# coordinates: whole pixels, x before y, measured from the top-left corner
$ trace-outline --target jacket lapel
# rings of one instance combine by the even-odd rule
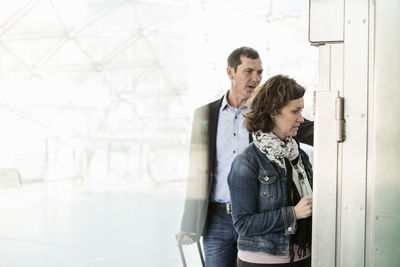
[[[209,107],[209,159],[211,175],[214,173],[215,168],[216,146],[216,140],[219,112],[222,103],[223,97],[218,100],[211,103]]]

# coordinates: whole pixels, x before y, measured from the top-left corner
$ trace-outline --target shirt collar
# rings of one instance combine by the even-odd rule
[[[234,108],[230,106],[227,100],[227,98],[229,90],[225,93],[225,94],[222,101],[220,109],[220,111],[222,111],[229,107],[231,107],[233,110]],[[250,104],[251,99],[249,98],[245,104],[239,108],[237,109],[242,109],[247,110]]]

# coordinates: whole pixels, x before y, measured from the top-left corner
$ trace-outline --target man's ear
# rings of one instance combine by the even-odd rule
[[[229,66],[227,68],[227,73],[230,79],[232,80],[233,78],[234,70],[235,69]]]

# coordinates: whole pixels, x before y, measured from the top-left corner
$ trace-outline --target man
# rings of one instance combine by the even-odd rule
[[[230,211],[230,199],[227,179],[233,159],[253,140],[242,124],[244,119],[243,115],[249,106],[250,98],[255,89],[261,83],[263,68],[258,52],[250,47],[243,47],[235,49],[229,56],[227,71],[228,76],[231,81],[231,87],[222,98],[199,108],[195,112],[193,124],[190,151],[188,184],[187,193],[181,227],[181,231],[176,238],[182,244],[189,244],[199,240],[203,236],[204,253],[207,267],[229,267],[236,266],[237,244],[237,234],[234,228]],[[299,128],[297,137],[300,142],[312,145],[313,137],[313,122],[305,121]]]

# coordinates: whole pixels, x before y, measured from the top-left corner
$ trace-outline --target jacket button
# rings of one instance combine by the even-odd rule
[[[263,178],[265,179],[263,180],[268,181],[269,179],[269,177],[267,176]]]
[[[288,232],[290,232],[294,229],[291,227],[290,227],[288,228]]]

